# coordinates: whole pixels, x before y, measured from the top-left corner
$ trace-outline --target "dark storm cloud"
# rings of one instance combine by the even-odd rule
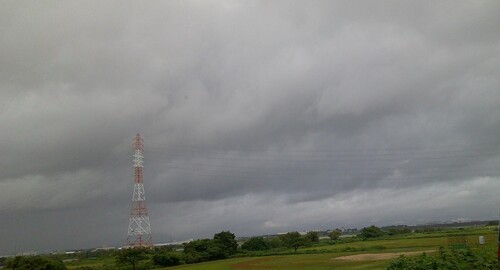
[[[208,236],[223,229],[243,235],[307,229],[465,218],[491,218],[497,214],[495,190],[500,156],[499,34],[499,3],[490,1],[395,2],[307,1],[199,2],[193,1],[143,2],[5,2],[0,9],[1,40],[0,45],[0,148],[0,225],[16,232],[2,237],[11,241],[20,234],[34,240],[0,248],[0,254],[30,249],[73,248],[122,243],[126,229],[132,180],[131,159],[131,138],[139,131],[145,138],[146,186],[154,232],[158,241]],[[54,236],[53,230],[74,238]],[[47,242],[47,234],[57,240]]]

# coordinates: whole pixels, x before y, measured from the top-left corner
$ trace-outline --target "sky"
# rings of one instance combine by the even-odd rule
[[[133,186],[133,137],[139,132],[144,140],[144,182],[154,243],[210,237],[226,229],[240,237],[294,231],[450,221],[499,218],[500,197],[500,1],[219,1],[1,1],[0,11],[0,255],[33,250],[46,251],[125,245]]]

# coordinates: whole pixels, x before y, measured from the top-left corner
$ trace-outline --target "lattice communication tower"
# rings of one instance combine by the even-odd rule
[[[134,189],[132,199],[131,213],[130,215],[128,232],[127,243],[128,247],[150,247],[153,245],[151,231],[150,220],[148,214],[147,206],[145,196],[145,191],[143,183],[143,147],[143,140],[138,132],[134,140],[134,166],[135,174]]]

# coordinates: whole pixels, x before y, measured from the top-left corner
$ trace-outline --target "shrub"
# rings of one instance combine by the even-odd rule
[[[29,256],[31,257],[16,256],[15,258],[7,262],[7,267],[12,269],[21,270],[66,270],[66,267],[62,261],[40,256]]]
[[[417,257],[409,258],[403,255],[390,263],[387,269],[390,270],[398,270],[407,269],[412,270],[443,269],[455,269],[459,270],[478,269],[482,269],[489,270],[498,269],[498,266],[494,251],[486,248],[474,250],[467,246],[468,247],[458,249],[454,248],[447,250],[441,247],[436,255],[430,256],[424,253]]]
[[[365,239],[380,237],[386,234],[378,227],[374,225],[371,225],[373,226],[363,228],[361,231],[361,237]]]

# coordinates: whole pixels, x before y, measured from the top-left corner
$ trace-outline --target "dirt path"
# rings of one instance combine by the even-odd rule
[[[418,255],[424,253],[431,253],[436,251],[434,250],[426,250],[424,251],[418,251],[404,252],[382,253],[369,253],[344,256],[333,258],[333,259],[337,260],[352,261],[356,261],[377,260],[384,260],[396,258],[400,256],[401,255],[411,256],[412,255]]]

